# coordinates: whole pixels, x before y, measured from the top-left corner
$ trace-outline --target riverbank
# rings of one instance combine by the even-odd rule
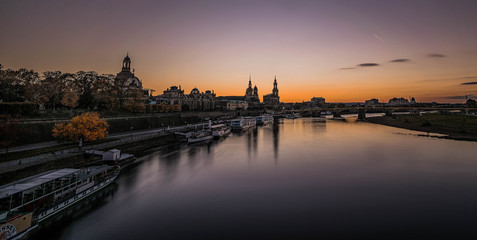
[[[427,114],[423,115],[407,115],[372,117],[366,119],[367,121],[372,123],[418,131],[430,133],[436,133],[443,134],[446,136],[432,136],[439,138],[468,141],[477,141],[477,117],[462,115],[438,114]]]
[[[236,117],[236,112],[177,112],[175,113],[132,114],[128,114],[114,115],[108,114],[100,116],[108,123],[108,134],[113,134],[128,133],[132,131],[171,127],[196,123],[209,119],[227,119]],[[14,130],[12,134],[15,138],[8,139],[11,143],[10,147],[40,143],[54,141],[55,139],[51,133],[56,123],[65,123],[71,119],[71,117],[58,117],[22,118],[13,118],[6,120]]]
[[[103,164],[100,157],[85,157],[83,151],[76,153],[66,154],[55,159],[51,159],[50,161],[44,161],[38,164],[32,164],[20,166],[20,165],[10,167],[0,174],[0,185],[5,184],[34,175],[51,170],[65,168],[80,168],[92,165],[99,165]],[[144,155],[147,151],[170,143],[176,140],[173,134],[168,134],[166,135],[162,135],[155,138],[144,139],[114,146],[115,149],[119,149],[124,153],[134,154],[136,157]],[[109,150],[110,146],[105,148],[99,148],[96,150]]]

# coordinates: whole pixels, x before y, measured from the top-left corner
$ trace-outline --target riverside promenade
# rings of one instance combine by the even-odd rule
[[[110,135],[106,138],[115,140],[103,143],[93,145],[85,146],[80,149],[79,147],[74,147],[53,152],[9,161],[0,163],[0,174],[18,170],[24,168],[56,160],[76,156],[84,153],[85,150],[102,149],[111,148],[122,145],[173,134],[175,132],[193,131],[207,127],[210,124],[207,122],[192,124],[170,127],[120,133]],[[10,149],[8,152],[14,152],[31,150],[45,148],[62,144],[51,140],[51,142],[47,142],[22,146]],[[5,153],[5,149],[2,149],[0,153]]]

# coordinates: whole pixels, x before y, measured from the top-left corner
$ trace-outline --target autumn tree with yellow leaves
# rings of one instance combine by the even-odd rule
[[[108,125],[105,120],[100,118],[99,114],[95,112],[87,112],[73,118],[66,124],[61,123],[59,124],[55,124],[53,131],[53,137],[61,139],[67,139],[73,141],[79,141],[79,146],[81,147],[83,141],[93,141],[97,139],[101,139],[106,137],[108,133],[107,131]]]

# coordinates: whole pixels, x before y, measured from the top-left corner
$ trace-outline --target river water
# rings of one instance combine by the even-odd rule
[[[477,143],[418,136],[418,132],[361,122],[328,121],[320,122],[311,118],[283,119],[277,124],[259,127],[239,134],[235,133],[222,140],[209,143],[191,145],[175,143],[148,151],[134,164],[123,169],[115,184],[99,194],[44,224],[32,237],[36,239],[290,239],[344,239],[372,238],[389,239],[461,239],[471,234],[474,240],[477,233]]]

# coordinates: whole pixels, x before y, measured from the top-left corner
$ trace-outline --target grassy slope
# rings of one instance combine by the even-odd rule
[[[427,114],[423,115],[404,115],[389,117],[385,117],[369,118],[368,121],[374,123],[420,131],[447,134],[451,139],[466,140],[477,141],[477,117],[462,115]]]

